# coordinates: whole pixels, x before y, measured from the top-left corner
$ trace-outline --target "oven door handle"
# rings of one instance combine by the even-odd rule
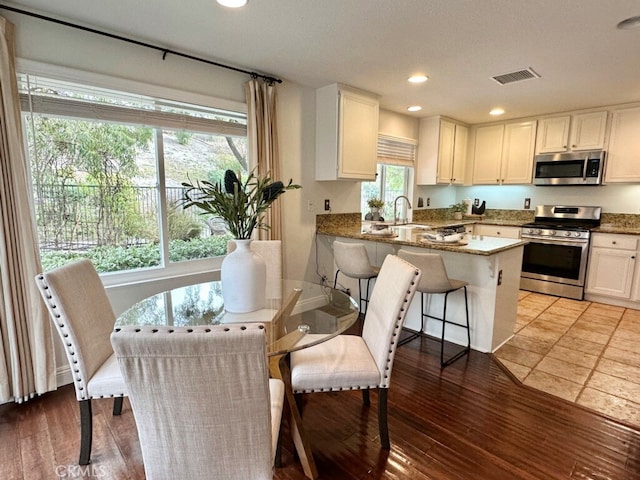
[[[529,242],[530,243],[555,244],[571,245],[580,246],[586,245],[590,242],[587,240],[579,240],[568,238],[559,237],[555,237],[552,239],[533,237],[527,237],[521,234],[521,239]]]

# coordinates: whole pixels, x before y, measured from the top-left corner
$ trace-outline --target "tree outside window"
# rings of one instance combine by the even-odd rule
[[[23,114],[32,179],[34,211],[44,269],[48,270],[81,258],[89,258],[100,272],[112,272],[160,266],[173,262],[205,258],[225,254],[229,235],[222,222],[182,208],[179,201],[184,193],[180,183],[189,179],[221,180],[225,170],[231,169],[242,175],[247,173],[246,127],[238,123],[245,121],[242,114],[217,115],[200,108],[189,111],[188,107],[163,104],[162,112],[152,111],[154,127],[136,122],[136,112],[148,109],[150,105],[138,105],[114,92],[100,92],[99,99],[69,85],[57,83],[54,87],[31,89],[28,103],[23,100]],[[185,117],[185,112],[195,118],[204,131],[161,127],[163,122],[173,125]],[[110,120],[90,118],[90,113],[104,107]],[[63,109],[67,115],[60,115],[56,109]]]

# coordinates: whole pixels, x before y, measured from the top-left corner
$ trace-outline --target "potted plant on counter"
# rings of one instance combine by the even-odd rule
[[[452,210],[454,219],[462,219],[463,214],[467,212],[468,206],[466,202],[462,201],[461,202],[454,204],[450,205],[450,209]]]
[[[375,197],[368,200],[367,204],[370,210],[370,220],[377,221],[381,219],[380,215],[380,211],[384,206],[384,200]]]
[[[234,238],[237,248],[222,261],[221,276],[225,309],[230,312],[241,313],[257,310],[264,307],[266,280],[266,270],[264,260],[250,249],[251,238],[255,229],[270,229],[269,225],[264,222],[263,218],[267,210],[277,198],[288,190],[302,188],[290,180],[286,186],[281,181],[273,181],[269,175],[258,176],[252,170],[243,182],[232,170],[226,170],[223,182],[215,183],[203,180],[194,182],[182,182],[185,189],[182,201],[183,208],[198,207],[203,215],[209,215],[221,218]]]

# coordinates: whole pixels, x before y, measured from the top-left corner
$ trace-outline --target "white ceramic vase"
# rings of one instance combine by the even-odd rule
[[[245,313],[265,308],[266,286],[266,266],[262,257],[251,250],[250,245],[253,240],[235,239],[236,249],[225,257],[221,266],[221,278],[225,311],[236,313]]]

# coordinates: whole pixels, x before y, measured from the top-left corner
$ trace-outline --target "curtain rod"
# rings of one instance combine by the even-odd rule
[[[0,9],[5,9],[14,12],[69,27],[115,39],[163,52],[162,59],[165,60],[167,53],[185,58],[249,75],[254,78],[261,78],[270,83],[282,83],[282,80],[275,77],[254,72],[198,57],[189,54],[183,53],[155,45],[143,42],[80,25],[61,20],[35,13],[0,4]]]

